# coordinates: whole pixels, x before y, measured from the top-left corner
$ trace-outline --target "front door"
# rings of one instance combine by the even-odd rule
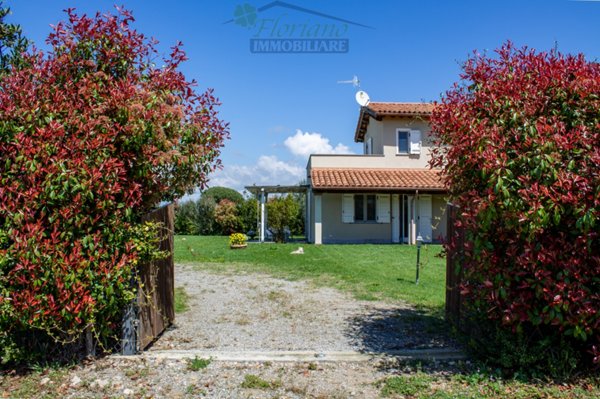
[[[406,195],[400,195],[400,201],[399,205],[400,209],[399,213],[400,217],[400,241],[407,244],[411,242],[410,239],[412,228],[411,229],[412,217],[412,209],[411,202],[413,197]]]
[[[420,234],[424,242],[432,243],[432,199],[431,195],[420,195],[418,198],[418,226],[417,235]]]

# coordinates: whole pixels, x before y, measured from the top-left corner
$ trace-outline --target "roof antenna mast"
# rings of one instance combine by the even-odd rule
[[[355,93],[355,98],[357,102],[361,107],[365,107],[369,105],[370,99],[368,95],[365,91],[359,90]],[[336,83],[341,84],[351,84],[357,89],[361,88],[360,87],[360,81],[356,75],[354,75],[352,80],[339,81]]]
[[[347,80],[337,81],[338,84],[352,84],[355,88],[359,88],[360,86],[360,82],[359,78],[355,75],[354,75],[352,80]]]

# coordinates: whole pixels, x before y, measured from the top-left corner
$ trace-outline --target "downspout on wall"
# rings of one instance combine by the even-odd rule
[[[415,190],[415,196],[413,197],[412,204],[412,213],[410,241],[410,244],[416,244],[417,231],[418,227],[418,208],[417,210],[419,195],[419,189]]]

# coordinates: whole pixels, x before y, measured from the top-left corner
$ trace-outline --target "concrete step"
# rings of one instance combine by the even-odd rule
[[[222,351],[200,350],[163,350],[149,351],[133,356],[148,358],[172,359],[211,358],[216,361],[233,362],[310,362],[314,361],[325,362],[367,362],[377,358],[390,357],[408,360],[460,360],[468,358],[463,352],[455,349],[411,349],[407,350],[388,351],[384,353],[365,353],[353,351],[329,351],[325,352],[307,351]],[[126,358],[131,356],[114,355],[120,357]]]

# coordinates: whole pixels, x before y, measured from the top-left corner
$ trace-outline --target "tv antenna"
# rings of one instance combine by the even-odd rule
[[[351,84],[356,88],[360,87],[360,82],[359,78],[355,75],[354,75],[352,80],[347,80],[337,81],[338,84]]]

